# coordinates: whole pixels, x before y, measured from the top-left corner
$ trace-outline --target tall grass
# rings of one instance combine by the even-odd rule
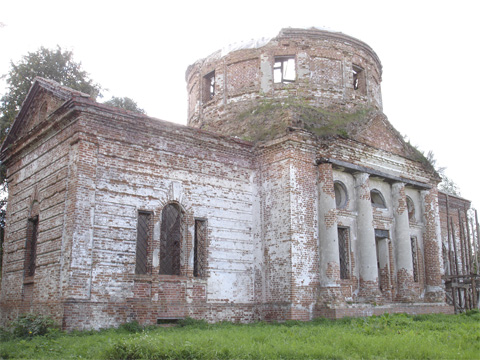
[[[143,329],[137,325],[130,325],[98,332],[78,332],[58,335],[54,337],[43,336],[27,340],[9,340],[0,344],[0,357],[7,359],[62,359],[75,358],[98,359],[476,359],[480,358],[480,314],[476,312],[459,315],[428,315],[414,316],[385,314],[379,317],[348,319],[333,321],[321,319],[306,323],[291,321],[283,323],[258,323],[246,325],[237,325],[229,323],[210,324],[200,321],[187,321],[177,327]]]

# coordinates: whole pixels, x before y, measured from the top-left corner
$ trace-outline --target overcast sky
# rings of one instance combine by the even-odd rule
[[[10,61],[16,62],[29,52],[34,52],[41,46],[53,48],[57,45],[74,53],[75,60],[80,62],[93,80],[109,89],[103,101],[113,96],[133,98],[150,116],[186,125],[187,98],[185,75],[187,66],[229,44],[244,40],[276,36],[282,27],[324,27],[353,36],[369,44],[379,56],[383,66],[382,94],[385,113],[393,125],[423,151],[433,151],[439,165],[447,168],[446,172],[459,186],[463,197],[473,200],[475,206],[480,207],[479,121],[480,85],[480,22],[477,1],[426,1],[418,0],[388,1],[294,0],[188,1],[176,0],[164,1],[84,0],[79,2],[45,0],[23,1],[0,0],[0,75],[9,72]],[[4,93],[4,83],[0,83],[0,96]]]

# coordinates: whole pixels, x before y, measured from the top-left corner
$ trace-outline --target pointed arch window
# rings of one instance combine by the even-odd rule
[[[160,274],[169,275],[180,275],[181,267],[181,251],[183,235],[183,214],[179,205],[173,203],[165,206],[162,212],[162,216],[160,240]]]

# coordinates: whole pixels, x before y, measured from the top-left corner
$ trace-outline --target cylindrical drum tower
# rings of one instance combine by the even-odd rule
[[[304,118],[310,116],[318,117],[318,112],[307,111],[310,109],[322,110],[326,113],[353,113],[367,110],[382,111],[381,84],[382,68],[379,58],[369,46],[361,41],[345,34],[313,28],[307,29],[286,28],[281,30],[277,37],[270,39],[263,39],[232,45],[196,62],[187,68],[186,75],[188,98],[188,125],[229,135],[259,140],[258,132],[269,132],[272,138],[284,126],[304,126]],[[294,113],[304,113],[300,117]]]

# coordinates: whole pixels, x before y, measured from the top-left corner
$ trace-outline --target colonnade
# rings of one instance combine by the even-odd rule
[[[369,174],[365,172],[357,172],[353,174],[355,190],[350,196],[355,196],[356,210],[356,243],[354,248],[358,280],[358,299],[365,301],[372,301],[381,296],[377,251],[384,251],[389,259],[389,242],[393,241],[393,250],[395,274],[394,284],[395,294],[394,301],[409,302],[418,300],[419,295],[415,291],[415,286],[411,239],[411,233],[404,182],[397,181],[392,183],[391,188],[394,224],[390,231],[395,232],[393,237],[388,231],[375,229],[374,220],[374,214],[370,194]],[[341,285],[338,235],[338,222],[334,188],[332,164],[328,163],[318,164],[319,176],[319,244],[320,266],[320,288],[337,289]],[[423,203],[424,225],[424,241],[426,284],[426,299],[429,292],[437,293],[441,287],[441,268],[439,240],[440,236],[436,190],[428,189],[421,191]],[[375,231],[389,234],[385,238],[386,242],[382,248],[377,249],[379,239]],[[430,296],[431,300],[439,301],[438,296]]]

